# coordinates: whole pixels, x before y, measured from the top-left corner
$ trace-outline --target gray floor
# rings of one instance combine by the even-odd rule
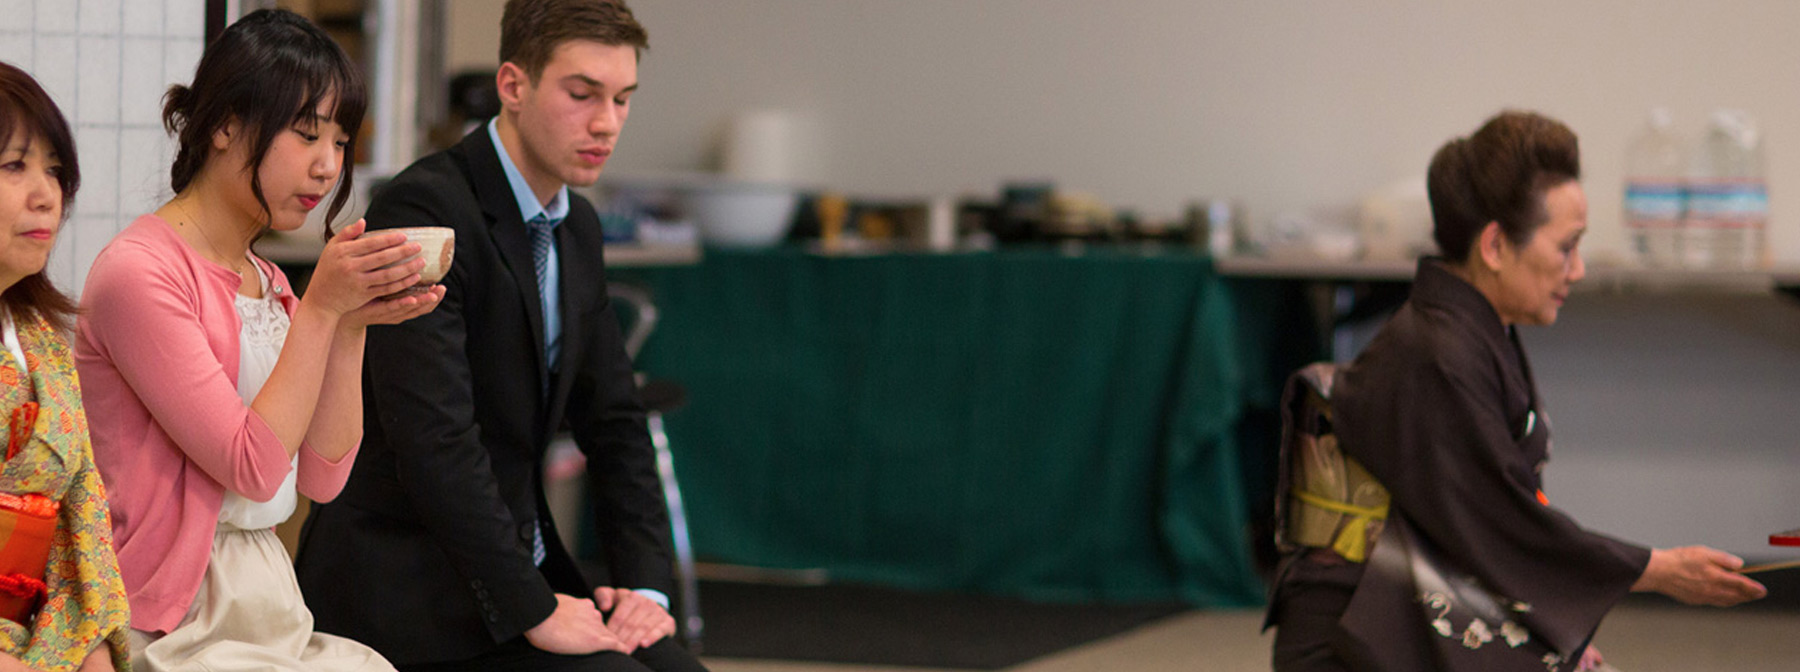
[[[1677,671],[1682,672],[1790,672],[1800,669],[1800,613],[1693,608],[1630,603],[1611,614],[1595,641],[1610,663],[1623,672]],[[1261,612],[1212,611],[1177,616],[1116,637],[1010,668],[1008,672],[1089,672],[1126,669],[1142,672],[1268,671],[1268,652],[1272,637],[1259,634]],[[719,659],[709,658],[706,662],[714,672],[959,672],[947,670]]]

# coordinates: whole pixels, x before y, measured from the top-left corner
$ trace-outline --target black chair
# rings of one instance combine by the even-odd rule
[[[679,635],[691,651],[700,653],[704,624],[700,611],[695,562],[684,505],[662,416],[686,404],[686,390],[672,381],[649,379],[640,372],[637,378],[640,397],[645,406],[647,425],[655,452],[658,472],[669,510],[673,543],[677,564],[678,592],[676,610]],[[618,282],[608,282],[608,292],[625,333],[625,350],[634,361],[656,325],[659,316],[649,291],[636,286]]]

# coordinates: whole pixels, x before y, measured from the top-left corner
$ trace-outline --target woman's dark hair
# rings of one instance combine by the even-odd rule
[[[16,133],[24,133],[26,143],[44,141],[49,143],[49,153],[61,163],[57,178],[61,194],[61,214],[66,221],[79,186],[80,174],[73,137],[69,126],[51,98],[31,76],[14,66],[0,61],[0,151],[10,148]],[[44,270],[40,269],[0,292],[0,308],[18,324],[33,315],[43,318],[59,329],[69,330],[78,307],[74,301],[54,287]]]
[[[257,10],[228,27],[205,50],[190,86],[173,85],[164,97],[163,121],[166,129],[178,138],[178,151],[171,169],[171,186],[178,194],[192,182],[212,155],[212,135],[235,119],[250,143],[249,162],[252,191],[267,216],[270,212],[257,172],[277,134],[299,125],[310,125],[320,102],[330,97],[336,105],[330,116],[348,136],[340,179],[327,212],[327,220],[335,219],[348,199],[354,175],[354,150],[368,98],[362,73],[338,44],[309,20],[286,10]]]
[[[1434,225],[1433,236],[1445,258],[1457,263],[1465,263],[1477,238],[1489,222],[1497,222],[1511,243],[1523,246],[1548,218],[1542,199],[1549,189],[1580,178],[1578,137],[1563,123],[1535,113],[1509,110],[1494,116],[1469,137],[1452,140],[1437,151],[1428,170],[1428,190]]]

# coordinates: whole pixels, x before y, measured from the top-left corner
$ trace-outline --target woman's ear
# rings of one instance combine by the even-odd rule
[[[1498,271],[1504,263],[1511,246],[1510,242],[1498,221],[1490,221],[1482,230],[1476,242],[1477,247],[1476,254],[1480,259],[1482,264],[1490,271]]]
[[[232,143],[242,132],[242,124],[237,118],[232,118],[215,130],[212,136],[212,144],[216,152],[223,152],[228,151]]]

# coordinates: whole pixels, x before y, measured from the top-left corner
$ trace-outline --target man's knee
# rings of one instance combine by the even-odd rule
[[[650,646],[635,652],[632,658],[655,672],[707,672],[707,670],[692,653],[682,646],[672,637],[667,637]]]

